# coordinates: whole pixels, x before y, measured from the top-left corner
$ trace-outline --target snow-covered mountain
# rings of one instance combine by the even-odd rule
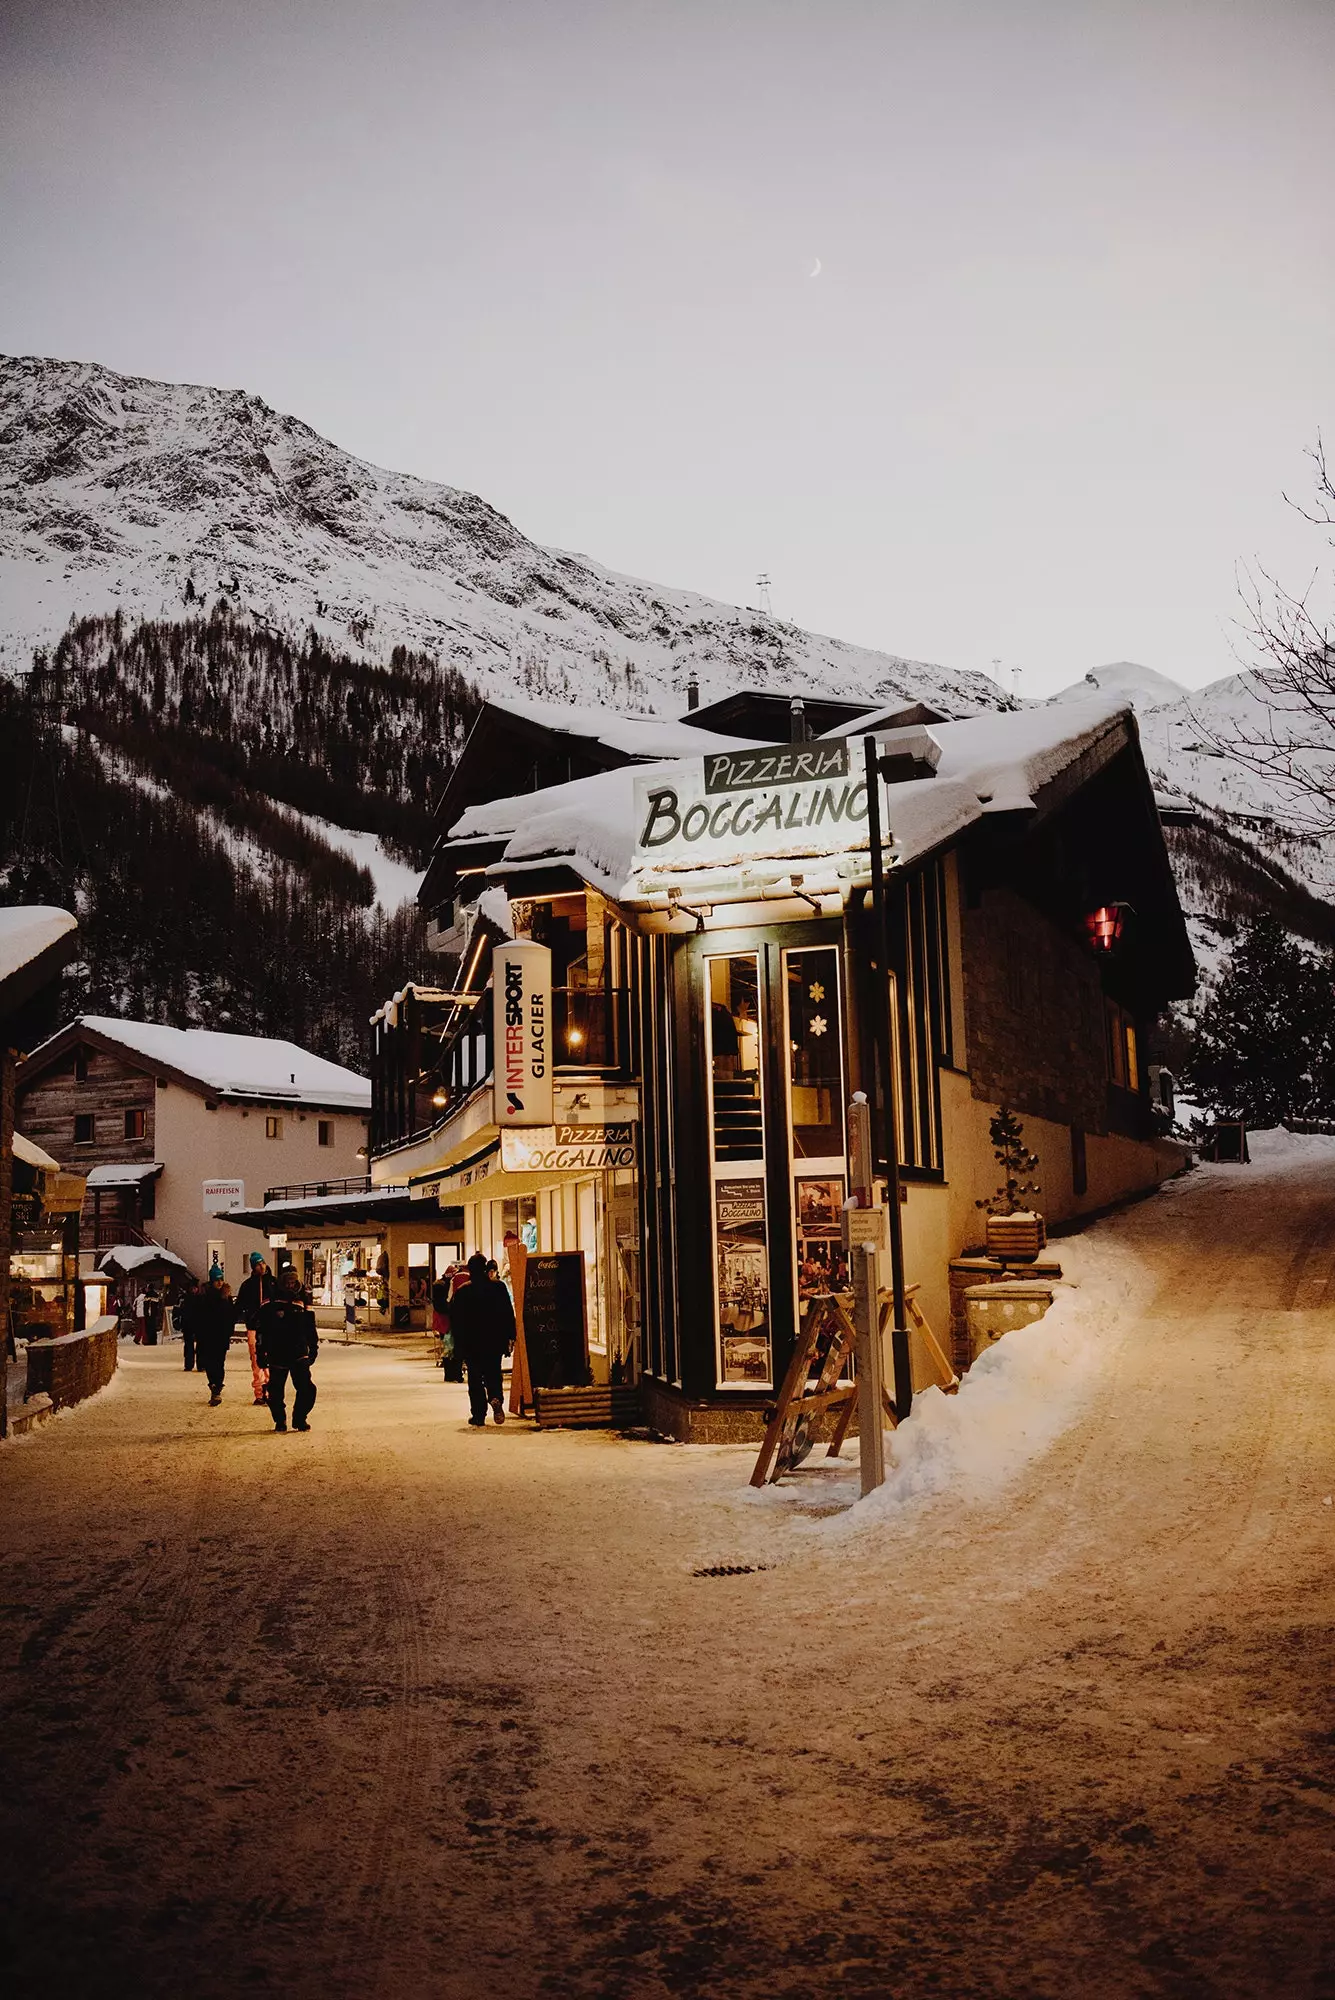
[[[1186,687],[1155,669],[1127,661],[1119,661],[1090,671],[1082,679],[1063,689],[1051,699],[1062,702],[1087,698],[1092,690],[1115,694],[1128,701],[1140,712],[1180,700],[1188,694]]]
[[[1167,809],[1166,839],[1199,968],[1207,985],[1213,979],[1240,920],[1261,906],[1274,911],[1298,939],[1311,946],[1335,941],[1335,837],[1297,826],[1291,803],[1275,780],[1250,770],[1219,747],[1238,731],[1255,733],[1266,718],[1266,690],[1257,671],[1243,671],[1193,691],[1154,669],[1125,660],[1096,669],[1051,699],[1063,702],[1089,693],[1092,687],[1121,695],[1135,708],[1146,763],[1162,808]]]
[[[0,359],[0,667],[27,665],[34,646],[55,641],[73,616],[122,608],[127,616],[181,617],[183,604],[229,602],[289,631],[314,626],[329,645],[383,662],[399,644],[446,660],[480,687],[653,710],[680,708],[693,671],[706,698],[745,686],[796,684],[833,693],[927,700],[956,713],[1005,703],[990,679],[867,650],[692,593],[616,575],[587,558],[539,547],[478,496],[367,464],[247,393],[126,377],[94,364],[24,357]]]

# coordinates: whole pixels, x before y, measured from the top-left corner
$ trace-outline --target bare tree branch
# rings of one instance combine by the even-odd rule
[[[1208,721],[1194,709],[1189,712],[1205,746],[1269,781],[1275,792],[1287,825],[1300,832],[1335,832],[1335,648],[1329,614],[1313,608],[1319,589],[1329,605],[1331,576],[1315,571],[1301,595],[1294,595],[1264,569],[1241,566],[1239,584],[1245,652],[1239,663],[1249,670],[1239,686],[1239,713],[1225,721]],[[1308,455],[1315,469],[1316,497],[1311,509],[1285,499],[1311,525],[1335,531],[1335,486],[1320,437]]]

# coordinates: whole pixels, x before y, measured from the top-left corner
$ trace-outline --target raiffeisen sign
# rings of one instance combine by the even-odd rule
[[[500,1128],[541,1127],[553,1124],[553,1097],[551,1031],[551,953],[545,945],[529,942],[497,944],[493,954],[494,1117]]]
[[[633,865],[646,870],[667,862],[690,866],[725,864],[770,855],[834,853],[865,844],[868,811],[865,779],[855,774],[848,740],[708,754],[666,777],[647,775],[635,780],[637,836]]]

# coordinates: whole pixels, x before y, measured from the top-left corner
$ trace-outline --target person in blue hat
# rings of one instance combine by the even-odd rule
[[[245,1324],[252,1369],[253,1402],[258,1406],[266,1406],[267,1370],[262,1367],[257,1352],[257,1331],[261,1309],[274,1297],[274,1284],[263,1253],[254,1250],[249,1257],[250,1272],[239,1288],[235,1301],[237,1316]]]

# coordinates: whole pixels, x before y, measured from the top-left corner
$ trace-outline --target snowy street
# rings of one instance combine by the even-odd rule
[[[1074,1284],[1039,1326],[1008,1337],[951,1402],[932,1394],[892,1442],[888,1487],[856,1510],[856,1444],[832,1477],[817,1456],[783,1489],[750,1491],[751,1450],[660,1446],[594,1435],[466,1428],[466,1395],[422,1361],[326,1344],[311,1435],[273,1436],[234,1345],[221,1409],[171,1348],[122,1348],[120,1374],[102,1396],[2,1451],[5,1987],[10,1995],[629,1996],[1330,1994],[1335,1988],[1335,1141],[1281,1139],[1247,1168],[1208,1168],[1056,1250]]]

